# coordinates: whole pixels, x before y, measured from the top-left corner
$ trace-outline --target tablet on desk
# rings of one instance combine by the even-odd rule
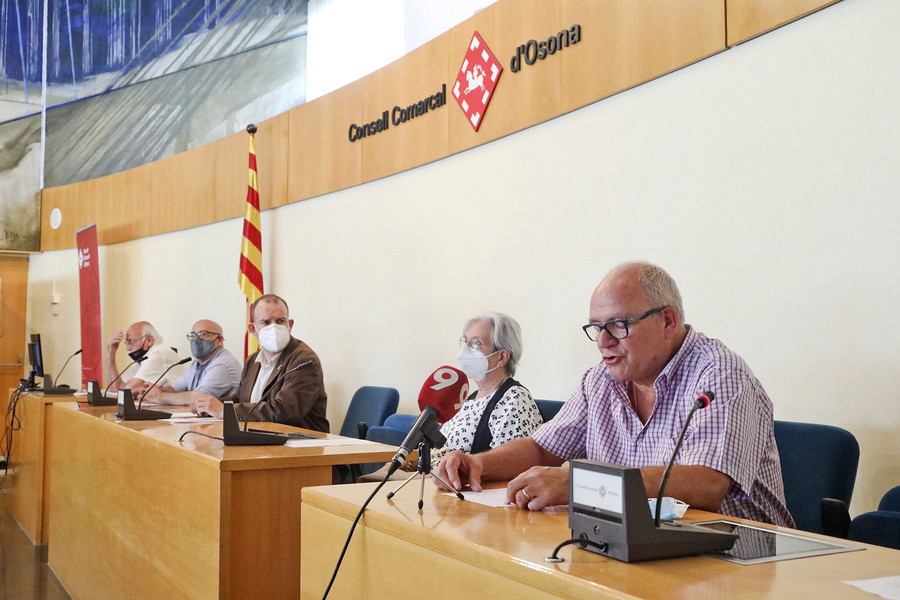
[[[738,534],[738,538],[731,550],[706,555],[744,565],[860,550],[864,547],[845,544],[834,538],[826,540],[805,535],[798,530],[790,532],[759,527],[726,520],[692,523],[698,526]]]

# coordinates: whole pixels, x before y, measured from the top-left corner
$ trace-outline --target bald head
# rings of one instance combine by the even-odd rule
[[[212,320],[205,319],[197,321],[193,326],[191,331],[194,333],[198,333],[204,331],[217,334],[222,335],[223,331],[220,325]]]
[[[663,269],[647,263],[627,263],[615,267],[598,285],[591,298],[589,319],[591,323],[605,325],[618,320],[624,324],[623,335],[611,335],[610,330],[602,329],[595,337],[603,362],[614,379],[633,382],[637,385],[652,387],[654,380],[681,345],[686,335],[686,330],[680,315],[681,300],[674,282]]]
[[[662,268],[651,263],[637,261],[620,264],[609,272],[597,289],[605,284],[623,286],[639,286],[649,304],[654,307],[661,306],[670,306],[677,311],[680,323],[684,324],[684,313],[682,299],[676,283],[672,277]]]
[[[151,323],[144,321],[140,321],[132,324],[126,331],[125,340],[127,348],[129,352],[139,348],[149,349],[156,344],[162,342],[162,337]]]

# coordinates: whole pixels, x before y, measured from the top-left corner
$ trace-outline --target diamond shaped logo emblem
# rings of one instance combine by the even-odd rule
[[[487,109],[503,68],[476,30],[473,36],[466,53],[453,87],[452,93],[473,129],[477,132],[483,119],[484,114]]]

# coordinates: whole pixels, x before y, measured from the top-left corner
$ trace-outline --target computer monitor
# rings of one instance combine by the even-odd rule
[[[25,384],[25,388],[29,390],[38,389],[34,378],[38,377],[42,378],[45,376],[44,372],[40,334],[30,334],[31,341],[27,343],[27,347],[30,365],[32,369]]]
[[[45,394],[70,394],[75,393],[73,389],[66,386],[54,386],[51,375],[45,372],[43,360],[40,334],[30,334],[31,341],[27,343],[29,361],[32,369],[27,379],[20,381],[22,389],[26,391],[39,391]],[[36,378],[42,378],[44,384],[40,387],[36,381]]]

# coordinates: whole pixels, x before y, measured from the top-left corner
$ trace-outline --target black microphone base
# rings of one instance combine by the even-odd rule
[[[40,388],[34,391],[39,391],[46,395],[74,395],[76,391],[75,389],[69,387],[59,386],[55,386],[50,388]]]
[[[131,390],[127,388],[119,390],[117,396],[117,419],[126,421],[170,419],[171,413],[146,409],[139,409],[135,407]]]
[[[596,542],[603,550],[588,545],[584,549],[625,562],[638,562],[719,552],[731,549],[736,539],[735,534],[726,534],[686,523],[662,522],[659,527],[641,534],[630,540],[618,539],[614,536],[605,535],[603,531],[599,534],[594,532],[596,522],[587,515],[580,527],[578,519],[570,518],[570,527],[575,525],[572,529],[572,537]]]
[[[154,420],[167,419],[171,418],[172,414],[167,412],[144,409],[138,409],[134,409],[129,411],[117,411],[117,416],[119,420],[129,421],[146,420]]]
[[[258,430],[242,431],[232,432],[224,431],[223,439],[226,446],[237,445],[235,446],[268,445],[284,445],[288,439],[287,435],[274,432],[266,432]]]
[[[113,406],[117,404],[116,399],[112,398],[104,398],[102,397],[92,398],[89,394],[87,398],[87,403],[91,406]]]
[[[573,538],[593,542],[584,546],[587,550],[625,562],[636,562],[701,554],[728,550],[734,545],[737,535],[679,522],[663,522],[657,527],[651,514],[640,469],[623,467],[587,460],[572,460],[570,464],[570,490],[569,523]]]
[[[233,403],[226,400],[223,404],[223,441],[226,446],[235,445],[245,446],[254,445],[284,445],[289,438],[286,434],[274,432],[266,432],[257,430],[241,431],[239,425]]]
[[[87,393],[86,399],[89,406],[112,406],[117,404],[117,400],[106,396],[104,391],[101,391],[99,382],[95,380],[88,380],[86,389]]]

